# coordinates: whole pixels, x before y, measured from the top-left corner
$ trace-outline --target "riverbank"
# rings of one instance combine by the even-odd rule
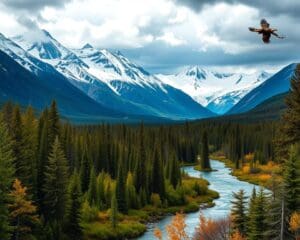
[[[92,221],[84,223],[82,225],[84,231],[85,239],[89,240],[92,239],[99,239],[103,240],[110,239],[129,239],[141,236],[147,229],[147,224],[151,222],[156,222],[164,218],[177,212],[189,213],[196,212],[201,208],[213,207],[214,205],[213,201],[219,197],[219,194],[215,191],[209,189],[209,182],[205,179],[188,176],[183,173],[181,194],[179,196],[175,190],[169,187],[167,190],[170,199],[174,199],[177,201],[181,201],[180,197],[185,204],[175,205],[167,202],[162,203],[158,200],[150,205],[137,210],[133,209],[130,209],[127,215],[118,214],[117,218],[118,226],[114,229],[111,224],[110,219],[110,210],[97,213],[95,217]]]
[[[258,164],[255,165],[255,167],[250,167],[250,163],[246,160],[242,165],[240,169],[235,169],[235,167],[234,163],[224,156],[222,155],[211,155],[210,158],[211,159],[217,160],[222,162],[226,165],[225,166],[231,169],[231,174],[239,179],[239,180],[248,182],[257,185],[262,186],[266,188],[271,189],[273,185],[281,181],[282,179],[282,170],[280,165],[272,162],[268,162],[270,163],[264,165]]]

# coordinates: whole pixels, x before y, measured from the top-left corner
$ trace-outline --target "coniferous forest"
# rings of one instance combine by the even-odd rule
[[[224,158],[225,162],[234,169],[233,174],[262,176],[258,174],[265,166],[271,175],[266,186],[273,192],[269,194],[262,190],[253,190],[252,196],[246,196],[242,190],[233,194],[231,218],[227,233],[227,238],[208,237],[209,231],[218,231],[218,226],[226,224],[225,220],[221,223],[201,218],[202,225],[196,232],[195,239],[295,239],[299,237],[300,177],[299,129],[300,123],[300,68],[292,80],[291,91],[286,100],[287,109],[280,122],[235,123],[229,120],[223,121],[215,119],[158,126],[140,124],[136,125],[76,125],[62,120],[55,101],[40,114],[30,107],[24,108],[9,102],[2,107],[0,122],[0,240],[17,239],[122,239],[138,236],[146,230],[145,223],[151,220],[158,219],[168,213],[196,211],[201,204],[212,205],[213,199],[218,197],[217,193],[209,189],[207,181],[190,177],[180,171],[182,165],[195,165],[199,163],[202,170],[211,170],[209,154]],[[174,227],[180,220],[180,213],[175,220]],[[159,239],[160,234],[156,232]]]

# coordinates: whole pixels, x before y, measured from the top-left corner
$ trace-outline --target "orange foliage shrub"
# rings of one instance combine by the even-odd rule
[[[251,162],[254,158],[254,154],[252,153],[248,153],[250,154],[246,154],[244,157],[244,160],[247,162]]]
[[[196,228],[196,232],[194,238],[196,240],[208,240],[225,239],[229,239],[230,225],[231,222],[229,218],[220,219],[216,220],[208,219],[201,215],[200,218],[200,223],[198,228]]]
[[[187,240],[189,239],[185,231],[185,228],[186,226],[184,218],[185,218],[185,215],[181,213],[176,213],[176,214],[173,218],[171,224],[167,226],[167,228],[168,238],[171,240]]]
[[[160,229],[156,228],[154,230],[154,235],[157,239],[162,240],[162,233]]]
[[[233,233],[230,239],[231,240],[246,240],[246,238],[244,238],[238,231],[234,233]]]
[[[295,235],[296,239],[300,239],[300,212],[297,212],[293,213],[290,219],[290,227],[291,231],[295,233]]]

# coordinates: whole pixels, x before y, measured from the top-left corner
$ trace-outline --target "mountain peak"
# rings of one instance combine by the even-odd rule
[[[81,48],[84,49],[92,49],[93,47],[91,44],[87,43]]]

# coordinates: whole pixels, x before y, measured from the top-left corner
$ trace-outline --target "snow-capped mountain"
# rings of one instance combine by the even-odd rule
[[[157,75],[162,81],[184,91],[184,92],[188,94],[195,100],[213,112],[219,114],[223,114],[233,107],[236,104],[249,92],[261,84],[272,75],[266,72],[259,72],[252,74],[228,73],[221,73],[202,68],[198,66],[191,66],[193,67],[188,67],[176,75]]]
[[[111,52],[107,50],[101,50],[94,48],[89,44],[80,49],[68,49],[51,36],[47,31],[42,30],[37,34],[31,34],[19,36],[12,39],[15,41],[31,55],[38,59],[51,65],[59,72],[65,76],[72,84],[87,94],[87,95],[103,105],[112,109],[132,114],[147,115],[163,117],[175,119],[193,119],[213,116],[214,114],[193,100],[190,96],[175,88],[164,83],[155,76],[150,74],[141,67],[136,65],[131,62],[119,52]]]
[[[260,85],[248,93],[241,99],[239,103],[234,106],[227,114],[234,114],[246,112],[254,108],[266,100],[276,95],[288,92],[290,88],[290,81],[295,72],[297,64],[293,63],[285,67],[275,74],[270,78]]]

